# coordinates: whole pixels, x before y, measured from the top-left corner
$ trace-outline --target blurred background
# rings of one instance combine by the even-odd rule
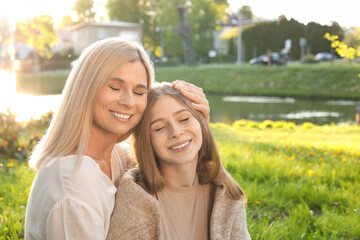
[[[359,65],[360,23],[356,18],[360,3],[349,1],[293,1],[183,0],[22,0],[2,1],[0,9],[0,112],[9,109],[17,115],[17,121],[26,121],[56,108],[63,87],[72,64],[86,47],[97,40],[118,36],[142,42],[156,68],[158,81],[171,81],[179,78],[192,82],[202,87],[208,95],[212,110],[211,121],[229,123],[242,118],[260,121],[268,119],[292,121],[298,123],[310,121],[318,124],[337,123],[350,123],[355,121],[355,109],[359,104],[358,89],[358,76],[353,68]],[[218,78],[214,79],[208,73],[200,68],[217,69]],[[259,68],[278,66],[276,70]],[[349,75],[342,74],[345,69]]]

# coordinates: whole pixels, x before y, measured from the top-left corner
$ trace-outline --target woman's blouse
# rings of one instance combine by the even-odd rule
[[[126,151],[122,149],[127,147],[122,144],[117,144],[114,149],[111,158],[111,167],[112,181],[101,171],[99,166],[93,159],[88,156],[84,156],[78,167],[76,164],[76,155],[62,157],[54,159],[49,163],[41,167],[34,179],[28,201],[25,220],[25,239],[105,239],[107,235],[111,215],[114,208],[115,196],[121,179],[126,170],[133,166],[133,163],[128,159]]]

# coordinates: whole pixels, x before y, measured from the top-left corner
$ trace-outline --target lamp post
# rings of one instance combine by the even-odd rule
[[[238,33],[237,40],[238,44],[237,53],[237,65],[241,65],[242,63],[242,44],[241,27],[241,13],[239,9],[238,14]]]

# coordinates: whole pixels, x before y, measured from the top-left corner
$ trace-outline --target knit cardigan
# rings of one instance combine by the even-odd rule
[[[162,218],[159,201],[152,195],[147,192],[139,185],[134,181],[137,174],[137,169],[133,169],[126,172],[120,183],[116,197],[115,208],[111,219],[109,231],[107,239],[111,240],[116,239],[157,240],[164,239],[161,228]],[[245,205],[243,199],[237,200],[233,200],[224,183],[214,180],[216,186],[214,202],[210,222],[210,240],[244,240],[251,239],[247,229]]]

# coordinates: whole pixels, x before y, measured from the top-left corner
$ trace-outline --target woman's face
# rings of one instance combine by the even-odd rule
[[[173,98],[167,95],[164,95],[156,102],[150,112],[150,133],[151,141],[154,152],[158,158],[162,167],[165,165],[179,165],[190,164],[193,166],[197,166],[198,153],[202,145],[202,133],[200,124],[198,121],[189,110],[178,102]]]
[[[129,62],[123,65],[105,85],[99,92],[95,100],[93,115],[93,128],[98,134],[114,135],[115,138],[126,134],[138,124],[146,107],[147,101],[147,75],[145,67],[139,60],[135,62]]]

